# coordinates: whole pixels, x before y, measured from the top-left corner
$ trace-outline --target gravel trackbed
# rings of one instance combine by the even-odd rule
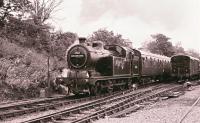
[[[108,117],[104,119],[100,119],[99,121],[96,121],[96,123],[200,123],[200,101],[193,107],[190,113],[186,116],[182,122],[179,121],[184,117],[184,116],[191,108],[193,104],[198,98],[200,95],[200,86],[193,86],[192,88],[191,86],[191,91],[186,91],[186,93],[184,95],[180,96],[177,98],[171,98],[167,100],[161,100],[153,104],[146,106],[142,109],[138,110],[138,111],[128,115],[128,116],[121,118],[110,118]]]

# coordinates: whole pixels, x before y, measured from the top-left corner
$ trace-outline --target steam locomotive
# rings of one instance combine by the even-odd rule
[[[153,82],[167,79],[170,75],[171,71],[170,58],[163,56],[145,52],[130,48],[118,45],[104,45],[102,41],[87,42],[85,38],[79,38],[80,43],[69,48],[67,52],[67,60],[68,66],[70,70],[68,77],[62,78],[58,78],[64,80],[66,85],[70,91],[76,94],[88,92],[90,95],[94,95],[106,92],[111,92],[115,90],[122,89],[126,89],[131,88],[134,84],[134,86],[138,86],[150,82],[149,80],[155,80]]]

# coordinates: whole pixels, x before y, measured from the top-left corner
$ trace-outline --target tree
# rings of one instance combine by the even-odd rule
[[[60,59],[58,60],[65,60],[66,51],[69,46],[73,43],[74,43],[74,42],[77,38],[78,37],[77,34],[70,32],[64,32],[66,33],[61,32],[57,32],[51,35],[50,48],[51,46],[51,55],[56,56]]]
[[[5,25],[3,24],[5,24],[8,17],[12,17],[15,16],[19,18],[21,18],[30,8],[30,1],[28,0],[1,0],[0,3],[0,25],[3,26]]]
[[[114,31],[109,31],[105,29],[100,29],[94,32],[93,33],[88,39],[88,41],[95,41],[99,40],[104,42],[106,44],[118,44],[123,46],[127,46],[128,44],[124,41],[126,40],[122,38],[122,35],[118,34],[115,35],[113,32]]]
[[[4,24],[6,19],[11,16],[17,16],[18,19],[20,19],[23,17],[27,16],[26,19],[33,19],[35,24],[38,25],[43,25],[46,20],[50,19],[50,18],[54,11],[55,12],[57,7],[62,3],[62,0],[0,0],[0,21],[2,26]]]
[[[4,1],[2,0],[0,0],[0,6],[1,8],[4,4]]]
[[[30,13],[32,18],[33,19],[35,24],[37,25],[41,25],[44,24],[45,21],[49,19],[50,19],[51,16],[53,12],[55,12],[57,7],[62,3],[62,0],[33,0],[33,2]]]
[[[151,52],[154,53],[167,56],[169,57],[173,55],[174,54],[173,47],[172,43],[168,41],[170,38],[162,34],[154,34],[156,35],[151,35],[151,36],[153,39],[153,41],[151,41],[148,43],[147,43],[145,47]]]
[[[185,54],[185,51],[181,44],[181,42],[178,42],[178,44],[177,42],[175,46],[174,47],[173,45],[174,49],[175,54]]]
[[[200,60],[200,54],[196,51],[192,49],[190,49],[186,51],[186,54],[192,56],[196,58],[199,58]]]

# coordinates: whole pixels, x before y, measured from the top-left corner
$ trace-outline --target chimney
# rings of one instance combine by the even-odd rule
[[[86,42],[86,38],[84,37],[79,37],[79,43],[81,44]]]

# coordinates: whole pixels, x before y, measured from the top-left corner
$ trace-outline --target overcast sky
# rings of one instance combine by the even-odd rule
[[[100,28],[105,28],[115,33],[122,34],[123,38],[130,39],[133,43],[133,47],[140,47],[144,41],[149,40],[151,34],[161,33],[171,38],[171,43],[175,44],[180,41],[182,45],[185,49],[194,49],[200,52],[200,0],[63,0],[63,3],[59,7],[60,10],[55,13],[53,17],[53,25],[58,29],[63,30],[64,33],[68,31],[77,33],[80,36],[87,36],[92,34],[92,32],[96,31]]]

